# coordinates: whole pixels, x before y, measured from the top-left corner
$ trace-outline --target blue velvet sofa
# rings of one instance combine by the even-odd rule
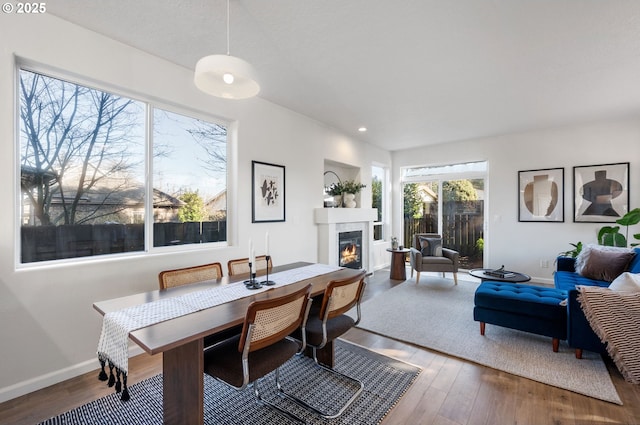
[[[586,350],[601,353],[606,353],[606,347],[593,331],[584,314],[577,299],[578,292],[576,285],[608,287],[611,283],[603,280],[595,280],[582,276],[575,271],[575,259],[568,257],[557,257],[557,269],[554,275],[554,282],[557,289],[567,290],[568,294],[567,311],[567,339],[568,345],[576,350],[576,358],[582,358],[582,350]],[[640,273],[640,248],[634,248],[635,255],[627,268],[630,273]]]

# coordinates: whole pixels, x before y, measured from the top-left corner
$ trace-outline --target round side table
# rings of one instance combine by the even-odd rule
[[[481,282],[488,281],[493,281],[515,283],[522,283],[530,281],[531,277],[523,273],[510,271],[507,271],[508,275],[504,277],[500,277],[492,276],[486,273],[487,271],[491,271],[491,269],[482,269],[471,269],[468,273],[472,276],[480,279]]]
[[[390,275],[390,279],[397,280],[406,280],[406,270],[405,263],[406,253],[410,252],[410,249],[402,248],[404,249],[395,249],[387,248],[386,250],[392,254],[391,260]]]

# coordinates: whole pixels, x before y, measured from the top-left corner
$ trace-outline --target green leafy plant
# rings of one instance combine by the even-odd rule
[[[342,182],[338,182],[336,183],[332,183],[327,189],[327,193],[332,196],[341,195],[345,193],[344,186]]]
[[[622,226],[625,226],[625,234],[620,233],[620,226],[605,226],[600,229],[598,233],[598,243],[606,246],[627,247],[628,243],[628,237],[629,227],[640,223],[640,208],[635,208],[616,221],[616,223]],[[636,240],[640,240],[640,233],[632,235]],[[640,243],[631,243],[630,246],[636,246]]]
[[[570,245],[574,247],[573,249],[559,253],[560,256],[575,258],[579,255],[582,250],[583,246],[582,242],[578,241],[580,242],[574,243],[570,243]]]
[[[366,187],[366,185],[356,182],[352,180],[348,180],[342,183],[342,185],[343,193],[358,194],[361,190],[361,189]]]

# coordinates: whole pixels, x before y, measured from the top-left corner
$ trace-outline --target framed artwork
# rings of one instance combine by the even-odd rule
[[[574,222],[587,222],[610,223],[614,222],[629,211],[629,162],[620,163],[574,167]]]
[[[551,168],[546,169],[519,171],[519,187],[518,194],[519,198],[518,211],[520,222],[564,222],[564,168]]]
[[[274,222],[285,221],[285,167],[278,165],[265,163],[256,161],[252,161],[252,222]]]

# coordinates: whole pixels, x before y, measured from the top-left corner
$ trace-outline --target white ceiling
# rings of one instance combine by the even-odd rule
[[[573,124],[592,120],[639,114],[640,110],[640,0],[231,0],[231,54],[252,62],[260,77],[260,97],[314,118],[355,137],[389,150]],[[200,56],[226,53],[226,0],[57,0],[46,3],[48,12],[193,70]],[[366,126],[370,131],[361,135],[356,128]]]

